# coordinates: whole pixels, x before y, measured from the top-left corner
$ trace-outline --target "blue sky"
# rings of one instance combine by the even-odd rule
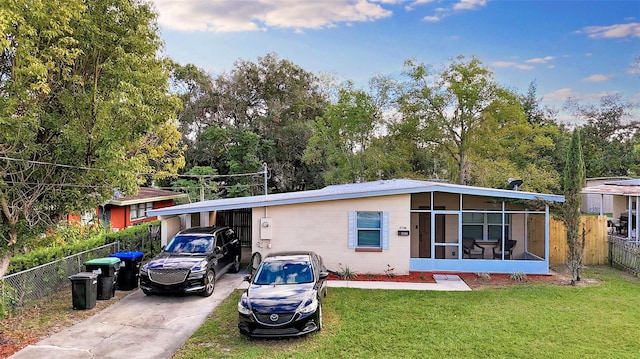
[[[400,75],[405,59],[412,58],[438,69],[447,64],[455,55],[476,56],[492,69],[498,83],[524,94],[533,80],[537,83],[539,97],[543,97],[543,103],[557,109],[570,97],[586,102],[598,101],[603,95],[619,93],[631,101],[640,101],[640,66],[634,66],[634,61],[640,58],[640,0],[519,0],[459,0],[453,1],[419,0],[153,0],[160,15],[159,20],[166,55],[183,64],[192,63],[214,75],[230,71],[237,60],[256,61],[260,57],[273,52],[315,74],[330,74],[344,80],[351,80],[362,87],[375,75]],[[561,113],[560,120],[571,121],[570,115]]]

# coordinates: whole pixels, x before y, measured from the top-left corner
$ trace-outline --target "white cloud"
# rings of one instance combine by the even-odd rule
[[[411,1],[411,3],[410,4],[405,6],[405,10],[407,11],[411,11],[415,9],[415,7],[431,3],[436,0],[414,0],[416,1]],[[394,3],[399,3],[405,1],[403,0],[398,0]],[[392,3],[393,1],[394,0],[387,2],[388,3]],[[380,2],[384,2],[386,1],[382,1]]]
[[[533,58],[525,61],[525,62],[530,63],[537,63],[542,64],[546,63],[555,59],[555,57],[551,56],[545,56],[547,57],[539,58]]]
[[[437,22],[442,20],[447,17],[452,15],[455,11],[474,10],[486,6],[487,2],[486,0],[460,0],[451,7],[439,7],[434,10],[436,14],[435,15],[427,16],[423,17],[423,20],[429,22]],[[432,0],[417,0],[412,3],[404,8],[408,11],[413,10],[417,5],[426,4],[432,2]]]
[[[582,81],[589,82],[604,82],[609,80],[614,77],[612,76],[614,75],[595,74],[582,79],[584,80]]]
[[[460,2],[456,3],[453,7],[454,10],[474,10],[480,7],[482,7],[486,6],[486,0],[460,0]]]
[[[501,61],[497,61],[492,63],[493,67],[506,68],[514,68],[522,70],[530,70],[534,68],[533,66],[522,64],[515,62]]]
[[[640,37],[640,23],[634,22],[632,23],[622,24],[618,24],[607,26],[592,26],[586,27],[581,30],[577,31],[577,33],[585,33],[591,38],[612,38],[635,37]]]
[[[437,22],[441,20],[442,19],[438,16],[426,16],[422,19],[425,21],[430,22]]]
[[[543,95],[543,101],[546,102],[563,102],[570,98],[574,98],[577,96],[576,95],[571,88],[563,88],[558,90],[557,90],[550,93],[546,94]]]
[[[571,88],[563,88],[543,95],[543,103],[556,103],[563,102],[571,98],[576,100],[583,101],[598,101],[604,97],[615,94],[615,92],[605,92],[591,93],[583,94],[574,92]]]
[[[248,31],[258,31],[270,28],[289,28],[299,31],[303,29],[317,29],[334,27],[341,23],[368,22],[391,16],[392,12],[383,8],[379,5],[366,0],[354,2],[350,0],[332,0],[330,7],[325,2],[303,2],[295,0],[220,0],[215,2],[208,0],[153,0],[160,15],[159,20],[160,25],[170,29],[181,31],[239,32]]]

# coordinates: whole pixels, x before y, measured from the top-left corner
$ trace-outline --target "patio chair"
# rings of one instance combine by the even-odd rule
[[[466,254],[466,258],[473,258],[484,259],[484,254],[485,248],[477,244],[474,238],[465,237],[462,242],[463,252],[463,259]]]
[[[503,252],[504,254],[504,259],[512,259],[513,254],[513,250],[518,241],[515,240],[505,240],[505,246],[503,251],[502,245],[502,241],[498,241],[498,242],[493,248],[493,258],[496,259],[502,259],[503,257]]]

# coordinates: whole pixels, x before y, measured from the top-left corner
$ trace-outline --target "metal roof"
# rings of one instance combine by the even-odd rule
[[[592,194],[613,195],[626,196],[631,197],[640,196],[640,180],[636,179],[630,180],[618,181],[600,185],[582,188],[584,189],[580,192],[583,194]]]
[[[108,204],[118,206],[127,206],[133,204],[162,201],[188,197],[187,194],[155,188],[145,187],[140,187],[137,194],[113,198],[106,203]]]
[[[438,192],[495,197],[509,199],[542,200],[556,202],[564,202],[564,197],[559,195],[543,194],[528,192],[488,188],[405,179],[394,179],[369,182],[326,186],[324,189],[245,197],[210,200],[152,210],[147,211],[147,216],[171,215],[219,210],[224,210],[293,204],[382,196],[391,195],[433,192]]]

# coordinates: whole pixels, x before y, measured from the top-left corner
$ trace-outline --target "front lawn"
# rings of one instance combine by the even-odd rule
[[[329,294],[324,303],[324,327],[322,332],[298,339],[276,340],[249,340],[239,334],[237,328],[237,301],[242,291],[233,293],[175,355],[176,358],[428,358],[640,358],[640,281],[609,267],[595,267],[586,270],[582,278],[597,279],[600,284],[574,287],[531,282],[527,284],[462,292],[369,290],[340,288],[329,288]]]

